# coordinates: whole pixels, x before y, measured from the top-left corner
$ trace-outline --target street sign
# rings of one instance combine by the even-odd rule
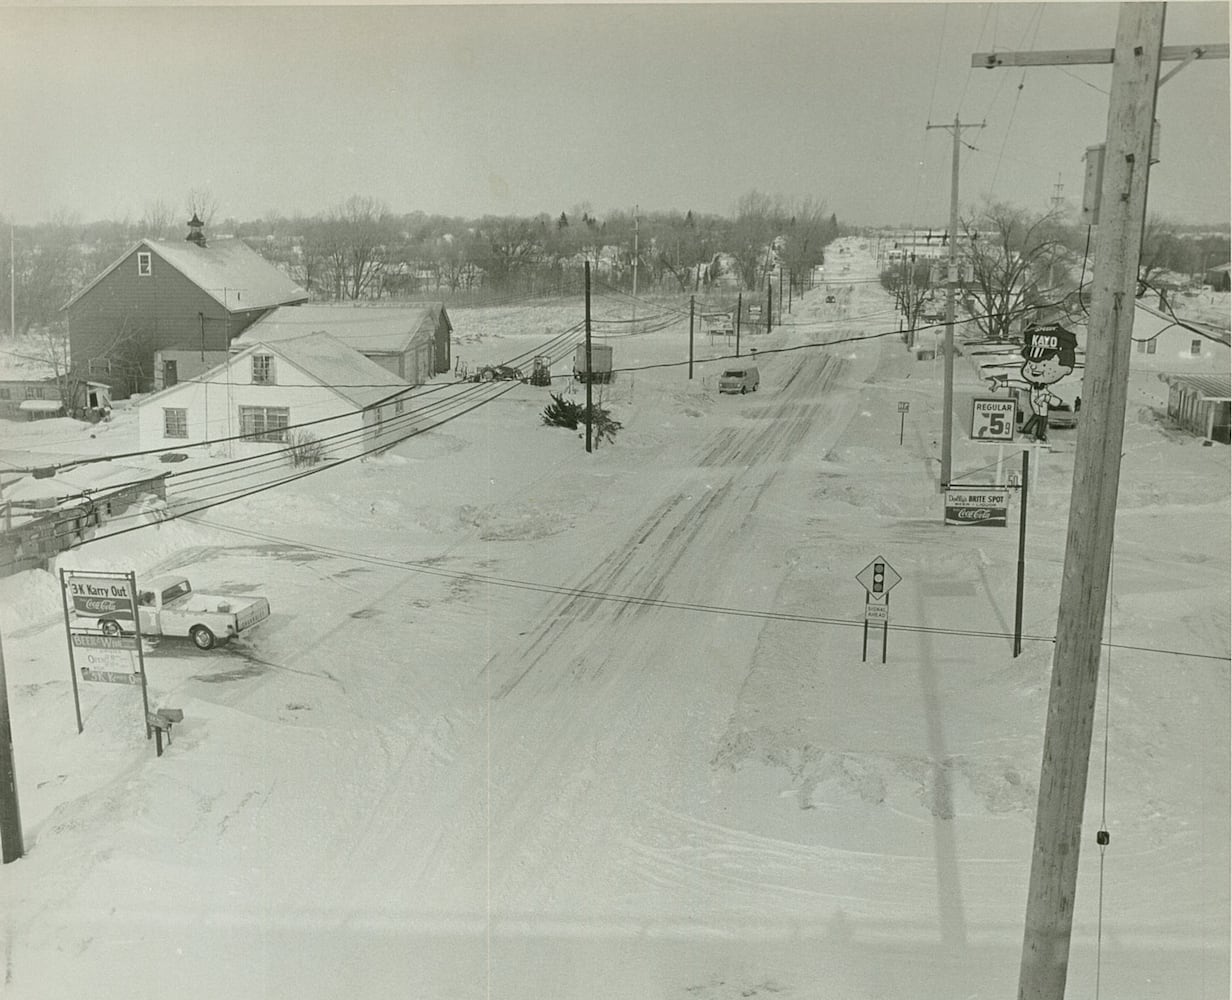
[[[951,487],[945,491],[945,507],[944,524],[951,525],[993,527],[1003,527],[1007,526],[1008,495],[1005,490],[984,488],[966,489]]]
[[[904,413],[909,411],[909,405],[910,405],[908,401],[898,401],[898,411]]]
[[[976,398],[973,402],[971,429],[971,439],[976,440],[1003,442],[1013,442],[1016,423],[1016,400],[1012,398],[993,397],[991,398]]]
[[[874,603],[869,603],[865,605],[865,620],[868,622],[888,622],[888,606],[884,604]]]
[[[856,575],[857,581],[861,583],[869,594],[874,595],[887,594],[902,578],[883,558],[879,556]]]

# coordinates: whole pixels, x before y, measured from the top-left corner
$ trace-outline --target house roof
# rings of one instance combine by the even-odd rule
[[[240,238],[212,240],[203,246],[186,240],[176,241],[145,239],[138,242],[64,304],[63,309],[73,305],[141,247],[148,248],[232,313],[263,309],[307,300],[308,294],[284,273],[247,246]]]
[[[1228,331],[1204,323],[1182,319],[1165,313],[1140,301],[1135,301],[1135,309],[1153,318],[1147,321],[1154,328],[1154,332],[1135,330],[1135,340],[1152,339],[1175,325],[1226,347],[1232,346],[1232,337]],[[1137,326],[1137,316],[1134,324]]]
[[[110,461],[91,463],[75,468],[57,470],[54,476],[39,479],[29,476],[5,485],[6,498],[18,502],[28,502],[74,496],[99,491],[111,492],[140,482],[157,480],[165,477],[166,472],[156,472],[129,465],[124,465]]]
[[[328,334],[314,333],[297,339],[271,344],[258,343],[253,348],[264,346],[297,366],[313,379],[330,388],[360,408],[368,407],[392,396],[399,390],[411,388],[409,383]]]
[[[328,334],[314,333],[292,340],[271,343],[259,342],[249,344],[228,359],[189,381],[182,381],[144,397],[137,406],[145,407],[157,400],[160,405],[171,395],[183,391],[186,386],[212,381],[220,374],[225,377],[229,368],[260,350],[269,352],[301,370],[308,379],[330,389],[360,409],[371,406],[411,387],[409,383]],[[294,383],[301,386],[304,380],[296,378]]]
[[[1197,391],[1201,399],[1208,400],[1227,401],[1232,400],[1232,375],[1173,373],[1160,373],[1158,378],[1169,385]]]
[[[257,321],[234,341],[237,346],[257,342],[273,343],[294,340],[316,333],[327,333],[362,354],[405,353],[417,337],[433,336],[437,317],[444,310],[442,305],[406,307],[378,307],[324,304],[307,304],[282,307]]]

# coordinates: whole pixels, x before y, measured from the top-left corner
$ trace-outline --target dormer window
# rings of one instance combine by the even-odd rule
[[[150,252],[140,252],[137,254],[138,276],[144,277],[152,275],[152,256]]]
[[[275,385],[274,372],[274,360],[272,355],[264,354],[254,354],[252,358],[252,383],[259,385]]]

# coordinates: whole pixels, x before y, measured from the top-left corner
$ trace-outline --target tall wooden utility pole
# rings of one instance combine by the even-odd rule
[[[1136,283],[1149,175],[1149,160],[1164,27],[1165,3],[1121,3],[1114,50],[1100,221],[1097,234],[1083,391],[1083,419],[1079,422],[1065,557],[1042,762],[1019,983],[1019,1000],[1064,1000],[1078,866],[1118,490]],[[1077,54],[1055,54],[1071,64]]]
[[[636,316],[638,281],[639,243],[639,206],[635,205],[634,226],[633,276],[632,287],[633,302],[632,307],[632,324],[634,332],[636,332]]]
[[[16,781],[3,649],[0,643],[0,845],[2,849],[3,863],[7,864],[22,857],[24,853],[23,835]]]
[[[593,378],[592,357],[591,322],[591,290],[590,263],[588,259],[584,264],[585,296],[585,354],[586,414],[585,421],[586,425],[585,448],[587,453],[592,453],[592,382]]]
[[[952,458],[953,364],[955,308],[955,287],[958,279],[957,270],[959,163],[961,131],[965,128],[984,128],[984,123],[962,124],[957,115],[952,125],[926,125],[926,129],[941,128],[952,130],[953,138],[950,216],[949,227],[949,258],[947,280],[946,324],[944,346],[942,456],[940,486],[944,491],[951,482]]]

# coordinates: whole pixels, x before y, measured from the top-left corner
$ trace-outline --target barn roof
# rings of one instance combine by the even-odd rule
[[[326,333],[362,354],[405,353],[416,337],[432,337],[441,306],[385,307],[327,304],[307,304],[283,307],[257,321],[235,340],[236,346],[255,342],[278,343],[299,339],[315,333]]]
[[[208,241],[204,246],[185,240],[176,241],[143,239],[128,250],[70,299],[63,308],[67,308],[77,302],[135,252],[145,246],[232,313],[273,307],[307,300],[308,294],[284,273],[236,237]]]

